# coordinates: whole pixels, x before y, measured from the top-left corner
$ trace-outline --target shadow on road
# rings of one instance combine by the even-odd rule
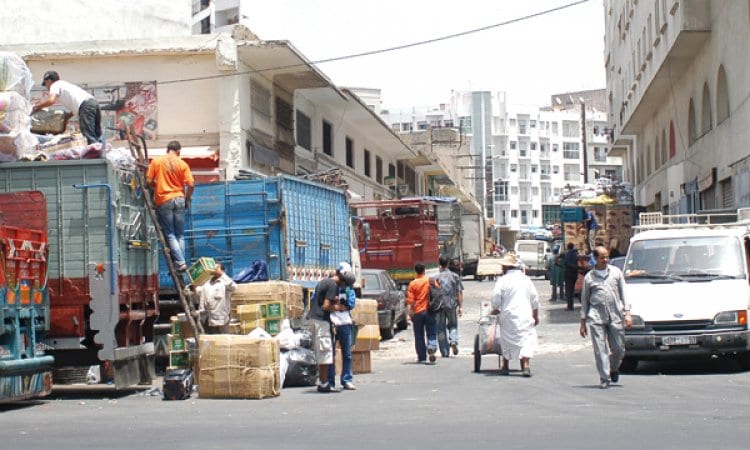
[[[42,400],[25,400],[27,401],[22,401],[0,404],[0,413],[8,412],[38,406],[46,403]]]
[[[566,310],[566,303],[558,301],[559,302],[552,303],[548,302],[543,308],[544,313],[546,317],[546,322],[553,324],[576,324],[580,323],[580,303],[575,303],[573,311]]]
[[[126,397],[135,394],[140,394],[152,389],[152,386],[142,386],[118,390],[112,385],[54,385],[52,392],[46,399],[65,399],[69,400],[82,399],[103,399],[101,398],[116,399]]]

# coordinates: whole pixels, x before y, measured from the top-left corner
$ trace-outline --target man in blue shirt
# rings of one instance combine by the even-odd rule
[[[564,272],[565,294],[567,305],[566,310],[573,311],[573,301],[575,290],[575,286],[578,275],[578,252],[575,248],[574,244],[571,242],[567,244],[567,250],[564,256]]]
[[[594,213],[590,211],[583,209],[583,220],[582,224],[586,233],[586,241],[588,245],[588,253],[592,253],[595,246],[595,236],[598,225]]]

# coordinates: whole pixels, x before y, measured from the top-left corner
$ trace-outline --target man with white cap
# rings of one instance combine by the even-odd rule
[[[522,375],[526,377],[531,377],[530,360],[533,356],[537,346],[537,338],[536,327],[539,323],[539,301],[536,289],[532,281],[521,271],[516,255],[508,253],[500,261],[504,274],[497,281],[493,291],[492,304],[493,311],[499,314],[498,318],[501,331],[501,350],[503,361],[500,373],[505,376],[509,374],[509,359],[520,359]]]
[[[345,389],[354,389],[351,365],[352,325],[350,310],[352,309],[346,291],[350,291],[355,281],[355,277],[350,265],[342,262],[334,275],[319,282],[316,287],[311,302],[308,317],[314,325],[314,349],[319,368],[319,383],[317,388],[318,392],[336,392],[335,383],[334,351],[335,343],[333,339],[334,327],[336,332],[336,339],[341,343],[343,368],[341,379]],[[348,327],[340,321],[346,321],[348,315]],[[339,324],[334,326],[336,319]],[[339,294],[344,289],[343,295]]]

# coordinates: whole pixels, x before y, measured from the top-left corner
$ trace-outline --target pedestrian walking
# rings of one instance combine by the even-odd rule
[[[595,247],[596,265],[585,277],[581,297],[581,311],[580,334],[584,339],[587,335],[587,326],[591,336],[595,359],[600,381],[600,387],[604,389],[609,388],[611,382],[617,383],[619,379],[619,368],[625,354],[624,341],[624,329],[632,326],[632,319],[630,313],[630,305],[624,299],[624,279],[620,270],[616,267],[608,264],[608,251],[604,246]]]
[[[416,274],[416,278],[409,283],[407,291],[407,321],[412,323],[415,337],[415,347],[418,363],[426,363],[429,355],[429,364],[435,364],[436,360],[435,354],[437,347],[436,327],[434,315],[429,312],[429,306],[430,286],[429,279],[425,274],[425,266],[421,263],[417,263],[414,267]]]
[[[205,318],[206,328],[206,334],[228,334],[230,331],[229,324],[231,316],[231,296],[236,288],[236,284],[224,271],[224,265],[219,263],[213,273],[210,279],[196,289],[200,297],[199,306],[199,313],[201,318]]]
[[[559,247],[553,248],[553,255],[548,260],[548,270],[550,282],[552,288],[552,292],[550,301],[555,302],[559,299],[564,300],[564,263],[562,255],[561,256]]]
[[[350,309],[339,295],[340,289],[350,287],[354,284],[355,278],[352,272],[342,272],[337,270],[335,274],[328,278],[322,280],[316,285],[307,317],[312,328],[314,339],[314,350],[318,367],[319,383],[316,391],[326,393],[337,392],[335,385],[335,367],[332,377],[330,369],[334,363],[334,342],[333,337],[334,327],[331,321],[331,314],[341,312],[349,313]],[[349,348],[349,372],[351,372],[351,342],[347,347],[342,336],[341,342],[342,346],[342,363],[347,352],[343,349]],[[342,381],[344,378],[344,370],[342,366]],[[343,263],[338,267],[343,267]]]
[[[440,273],[431,281],[434,283],[431,289],[431,295],[440,295],[443,308],[439,311],[434,313],[435,317],[438,346],[442,357],[450,357],[450,350],[456,356],[459,352],[458,318],[462,315],[463,292],[464,288],[459,276],[448,268],[448,260],[444,257],[439,257]]]
[[[538,344],[536,327],[539,323],[539,301],[537,291],[531,279],[518,268],[518,261],[515,255],[508,254],[500,260],[504,274],[497,281],[493,291],[492,302],[493,313],[497,313],[501,332],[500,339],[503,361],[500,373],[504,375],[509,375],[509,360],[520,360],[522,375],[526,377],[531,377],[530,360],[533,356]]]
[[[578,252],[575,248],[574,244],[571,242],[567,244],[567,250],[563,258],[564,268],[564,277],[565,297],[567,304],[566,310],[571,311],[573,310],[575,287],[579,273],[578,262],[579,257]]]
[[[184,224],[186,211],[190,206],[190,201],[194,188],[194,180],[189,167],[180,157],[181,144],[177,141],[168,142],[166,155],[154,159],[149,165],[146,176],[148,185],[152,187],[154,194],[154,203],[157,209],[157,216],[169,248],[173,264],[178,272],[184,272],[187,268],[186,261],[184,255],[185,248],[184,237]]]
[[[100,106],[95,98],[85,90],[71,83],[61,80],[57,71],[47,71],[43,77],[42,85],[48,90],[48,96],[33,106],[32,113],[53,105],[58,101],[71,113],[78,115],[80,131],[86,139],[88,144],[101,142],[102,135]]]

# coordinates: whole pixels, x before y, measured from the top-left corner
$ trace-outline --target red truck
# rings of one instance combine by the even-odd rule
[[[437,210],[437,202],[422,198],[411,199],[353,202],[351,206],[356,212],[358,227],[358,238],[362,268],[386,269],[397,284],[407,284],[416,277],[414,267],[416,263],[423,263],[427,269],[437,268],[439,256]]]

